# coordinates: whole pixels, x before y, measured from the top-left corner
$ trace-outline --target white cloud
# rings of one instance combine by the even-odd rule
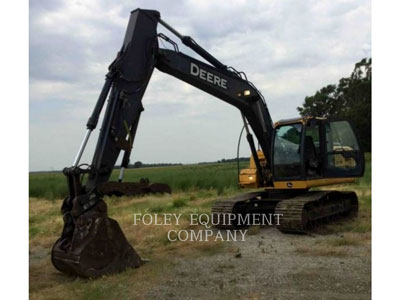
[[[194,1],[119,1],[93,0],[87,1],[56,0],[32,2],[30,10],[30,142],[30,170],[57,169],[69,165],[74,156],[85,129],[85,124],[101,89],[108,66],[114,58],[122,43],[130,11],[138,7],[160,10],[162,18],[183,34],[190,35],[215,56],[223,62],[245,72],[250,80],[263,92],[274,120],[297,116],[296,107],[301,104],[305,96],[313,94],[316,90],[349,75],[355,62],[371,54],[370,31],[370,2],[361,0],[349,1]],[[239,113],[236,109],[219,100],[169,76],[155,70],[143,100],[145,110],[139,128],[132,159],[150,162],[191,162],[213,160],[235,156],[237,138],[242,125]],[[93,137],[86,157],[88,161],[95,145],[96,132]],[[199,58],[196,54],[179,43],[181,51]],[[159,29],[175,40],[178,39],[159,25]],[[243,141],[243,151],[248,151]]]

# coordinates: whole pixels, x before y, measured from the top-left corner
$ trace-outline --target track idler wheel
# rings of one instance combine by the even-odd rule
[[[62,272],[83,277],[96,277],[108,274],[121,272],[128,268],[135,268],[140,266],[144,262],[131,245],[129,244],[117,222],[107,216],[107,207],[104,201],[101,200],[94,208],[79,216],[76,221],[74,230],[70,237],[61,237],[54,245],[52,251],[52,262],[56,269]]]

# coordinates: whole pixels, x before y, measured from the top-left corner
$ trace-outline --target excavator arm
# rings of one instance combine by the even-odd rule
[[[140,116],[143,110],[142,99],[154,68],[180,79],[238,108],[253,130],[268,162],[270,162],[273,126],[272,121],[265,103],[262,97],[256,88],[246,80],[241,78],[241,74],[230,70],[198,45],[190,37],[182,36],[165,22],[160,19],[158,11],[136,10],[132,13],[122,48],[116,60],[111,64],[109,73],[101,95],[93,113],[87,124],[88,130],[94,129],[111,83],[112,85],[110,99],[108,103],[92,166],[97,171],[90,175],[87,188],[93,188],[108,180],[121,150],[126,151],[121,168],[126,168]],[[184,43],[188,45],[200,55],[214,65],[204,63],[180,52],[159,48],[156,28],[159,21],[180,37]],[[267,170],[258,165],[261,178],[267,182]],[[162,37],[172,41],[164,35],[159,35]],[[253,140],[251,147],[255,149]]]
[[[250,83],[244,79],[236,72],[218,68],[205,63],[179,52],[165,49],[158,49],[156,68],[161,71],[171,75],[214,96],[219,99],[234,106],[240,110],[247,130],[247,136],[253,156],[257,157],[253,138],[248,129],[247,121],[253,131],[262,150],[267,158],[267,165],[263,168],[257,160],[256,164],[261,180],[267,185],[270,173],[270,164],[272,139],[273,127],[272,121],[266,105],[258,90]]]
[[[173,76],[214,96],[238,108],[241,112],[249,143],[260,180],[264,186],[271,185],[271,151],[273,128],[272,120],[262,95],[247,79],[245,75],[225,66],[188,36],[183,36],[161,19],[158,11],[138,9],[132,12],[121,49],[109,68],[104,85],[92,114],[87,123],[87,131],[72,166],[64,169],[68,182],[69,194],[64,200],[62,207],[64,226],[61,238],[55,243],[52,253],[52,261],[56,268],[64,272],[89,277],[120,271],[127,267],[137,267],[143,263],[142,259],[128,243],[116,221],[107,217],[107,208],[103,199],[104,191],[121,151],[124,151],[119,180],[122,181],[124,171],[128,163],[140,117],[143,110],[142,99],[152,75],[154,68]],[[103,106],[106,105],[104,116],[92,163],[85,169],[79,162],[91,132],[96,128]],[[181,39],[182,43],[189,47],[206,60],[206,63],[179,52],[176,44],[163,34],[157,34],[157,23],[161,24]],[[256,152],[256,147],[248,126],[251,127],[266,158],[267,164],[261,165]],[[158,38],[162,38],[174,45],[175,50],[161,49],[158,45]],[[89,175],[86,184],[82,185],[83,174]]]

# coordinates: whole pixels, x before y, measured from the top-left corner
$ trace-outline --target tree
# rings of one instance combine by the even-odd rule
[[[297,108],[301,116],[332,117],[344,118],[350,120],[354,125],[357,133],[359,137],[362,148],[366,151],[371,151],[371,93],[372,71],[372,59],[364,58],[356,64],[350,77],[340,79],[338,85],[328,85],[324,87],[311,96],[306,97],[302,107]]]
[[[140,161],[136,161],[133,166],[135,167],[133,168],[141,168],[143,165],[144,164]]]

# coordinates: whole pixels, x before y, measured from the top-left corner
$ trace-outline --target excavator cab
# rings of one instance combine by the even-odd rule
[[[282,120],[276,123],[273,137],[272,168],[273,188],[282,189],[307,189],[311,187],[333,184],[354,182],[355,178],[363,175],[364,169],[364,155],[360,148],[357,137],[350,123],[345,120],[332,120],[321,118],[306,117],[294,119]],[[240,187],[258,188],[257,172],[254,163],[254,157],[250,158],[250,168],[242,170],[240,174]],[[261,164],[266,164],[265,158],[262,151],[257,151],[258,157]]]

